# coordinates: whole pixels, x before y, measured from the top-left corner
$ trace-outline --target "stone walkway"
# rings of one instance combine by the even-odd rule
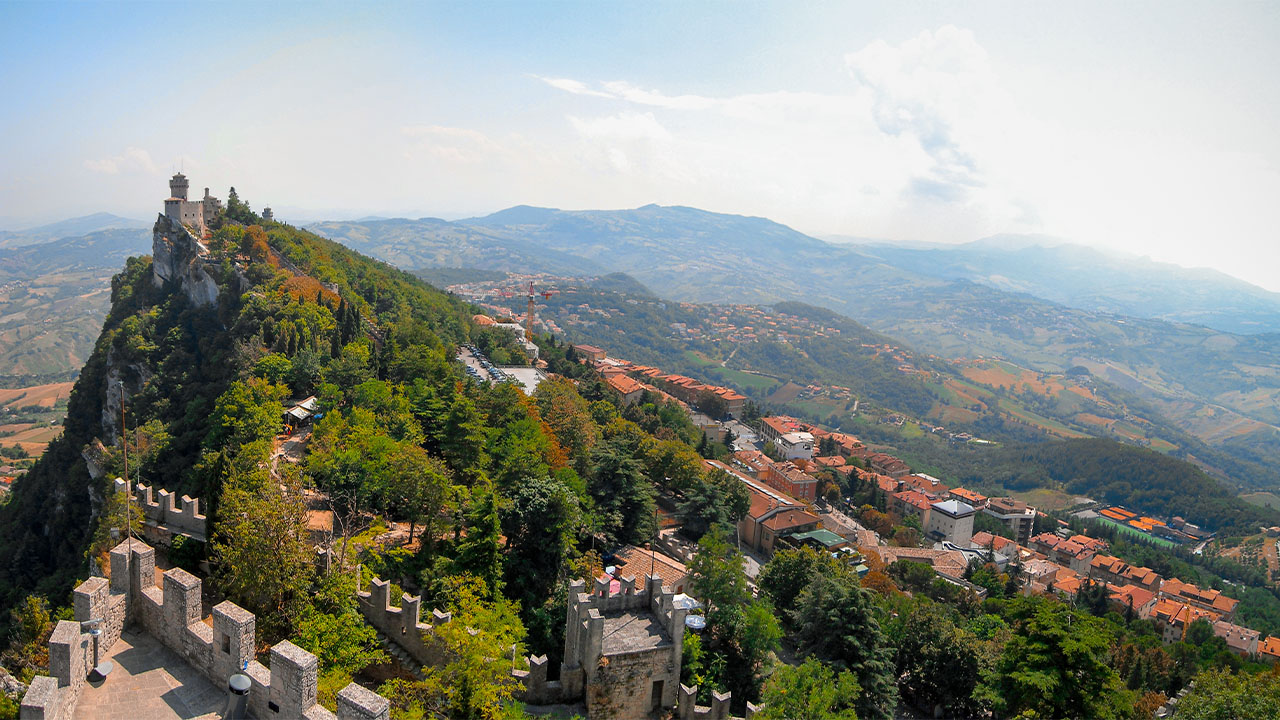
[[[176,654],[148,635],[127,630],[105,658],[113,661],[116,667],[105,680],[90,681],[85,687],[74,716],[78,720],[200,719],[213,720],[220,717],[226,698],[226,692],[213,687],[208,681]]]

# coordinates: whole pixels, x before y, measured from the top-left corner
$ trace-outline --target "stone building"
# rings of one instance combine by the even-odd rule
[[[193,228],[202,235],[208,230],[208,226],[223,209],[221,201],[210,194],[209,188],[204,188],[204,195],[202,199],[195,201],[188,200],[188,191],[189,185],[186,176],[179,172],[170,179],[170,197],[165,200],[165,216],[184,225]]]
[[[352,682],[338,694],[336,714],[317,704],[318,657],[285,640],[271,648],[269,667],[255,660],[256,616],[227,600],[213,607],[208,623],[202,619],[202,582],[181,568],[164,572],[162,588],[156,585],[155,549],[135,538],[121,543],[110,551],[111,578],[93,577],[78,585],[73,594],[75,620],[58,621],[49,642],[49,675],[35,677],[21,703],[22,720],[64,720],[77,716],[77,706],[86,700],[93,701],[93,708],[148,717],[147,707],[181,701],[175,688],[143,682],[124,684],[141,658],[131,649],[142,643],[158,641],[165,647],[167,663],[205,687],[199,694],[203,708],[219,706],[234,673],[249,678],[248,711],[252,717],[318,720],[388,720],[389,701]],[[120,667],[106,667],[104,660],[115,660]],[[126,649],[119,656],[112,652],[118,646]]]

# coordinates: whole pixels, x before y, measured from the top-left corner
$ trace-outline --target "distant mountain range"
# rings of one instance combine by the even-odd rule
[[[135,220],[101,212],[94,214],[25,229],[8,231],[0,231],[0,249],[36,244],[65,238],[74,237],[109,229],[145,229],[151,227],[151,221]]]
[[[316,224],[310,229],[405,268],[452,267],[576,276],[626,272],[664,298],[689,302],[762,303],[797,300],[835,310],[923,351],[949,358],[1005,357],[1026,368],[1057,373],[1077,365],[1151,403],[1187,433],[1256,461],[1280,459],[1280,316],[1267,310],[1273,294],[1212,272],[1187,271],[1154,263],[1112,266],[1107,256],[1085,252],[1055,275],[1053,260],[1042,257],[1021,238],[994,238],[969,249],[973,269],[947,269],[946,250],[918,248],[893,252],[887,247],[827,243],[766,219],[713,213],[692,208],[651,206],[619,211],[570,211],[520,206],[483,217],[451,222],[435,219]],[[1114,308],[1135,308],[1146,298],[1151,312],[1176,317],[1228,318],[1239,305],[1252,334],[1227,332],[1200,325],[1067,305],[1066,288],[1075,283],[1084,295],[1106,299]],[[1190,278],[1209,277],[1227,290],[1216,306],[1211,292],[1194,295]],[[998,266],[1001,253],[1017,257],[1026,252],[1027,268],[1015,272],[1016,260]],[[972,279],[969,275],[1008,278],[1005,289]]]
[[[1197,324],[1234,333],[1280,332],[1280,294],[1268,291],[1215,270],[1186,268],[1142,258],[1106,254],[1093,248],[1065,243],[1041,236],[1004,236],[993,237],[962,245],[909,248],[884,244],[862,244],[856,249],[901,268],[943,279],[963,279],[1011,292],[1024,293],[1080,309]]]

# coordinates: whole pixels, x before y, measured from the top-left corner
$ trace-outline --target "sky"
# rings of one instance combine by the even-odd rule
[[[461,218],[523,204],[572,209],[630,208],[653,203],[767,217],[810,234],[908,242],[964,243],[997,233],[1034,233],[1183,265],[1212,267],[1280,292],[1280,2],[802,2],[234,3],[0,2],[0,230],[104,211],[145,220],[161,209],[169,175],[181,168],[197,194],[206,186],[223,198],[231,185],[255,208],[270,204],[282,220],[314,220],[380,216]]]

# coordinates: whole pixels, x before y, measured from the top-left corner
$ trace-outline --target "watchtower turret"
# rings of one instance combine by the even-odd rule
[[[171,191],[170,197],[185,200],[187,199],[188,189],[188,179],[180,172],[172,176],[169,183]]]

